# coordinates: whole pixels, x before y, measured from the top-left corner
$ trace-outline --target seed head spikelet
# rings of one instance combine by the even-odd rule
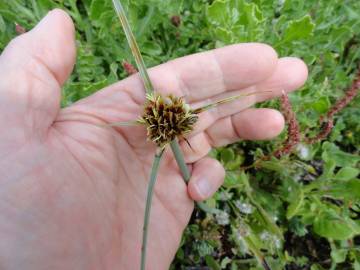
[[[152,93],[147,95],[147,100],[144,106],[143,116],[137,121],[146,126],[147,130],[148,139],[152,141],[162,148],[178,137],[182,137],[193,130],[193,126],[198,121],[198,117],[184,100],[183,98],[172,95],[164,96],[156,93]]]

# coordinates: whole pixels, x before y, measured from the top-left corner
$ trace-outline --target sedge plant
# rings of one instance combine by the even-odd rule
[[[145,64],[134,36],[132,32],[122,4],[119,0],[112,0],[115,11],[121,23],[127,40],[130,47],[146,92],[146,101],[143,107],[143,114],[137,119],[130,122],[120,122],[112,123],[106,126],[142,125],[146,127],[148,140],[156,144],[157,148],[152,165],[148,187],[144,217],[143,232],[141,254],[141,270],[145,270],[149,220],[153,193],[161,160],[166,147],[170,146],[183,177],[184,181],[188,182],[191,176],[180,148],[179,144],[179,140],[186,140],[186,135],[193,131],[195,124],[199,118],[198,114],[215,107],[235,100],[241,97],[252,95],[256,93],[250,93],[229,97],[193,110],[186,102],[184,98],[171,95],[164,96],[156,92],[148,75]],[[267,265],[259,250],[252,252],[262,265]],[[214,211],[205,204],[198,202],[197,205],[202,209],[208,212]]]

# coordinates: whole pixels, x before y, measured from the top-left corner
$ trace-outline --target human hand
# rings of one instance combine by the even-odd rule
[[[60,109],[60,89],[72,70],[75,60],[74,28],[71,20],[62,10],[54,10],[47,15],[34,30],[20,36],[11,42],[0,57],[0,122],[4,130],[0,134],[0,238],[0,269],[54,269],[139,269],[143,218],[149,173],[156,147],[146,140],[146,132],[142,126],[133,127],[101,128],[99,124],[134,120],[140,115],[145,98],[143,85],[138,76],[134,75],[64,109]],[[278,58],[273,49],[264,44],[239,44],[175,60],[148,70],[157,91],[182,96],[194,107],[240,93],[270,91],[271,93],[249,96],[200,114],[200,119],[193,133],[188,138],[192,149],[185,143],[181,143],[185,157],[192,172],[192,178],[186,187],[170,151],[166,152],[156,184],[151,216],[148,246],[148,269],[168,269],[178,247],[182,233],[188,222],[193,210],[193,200],[203,200],[210,197],[223,182],[224,170],[218,161],[206,157],[211,147],[225,145],[241,139],[269,139],[275,136],[283,129],[284,121],[281,113],[271,109],[249,109],[254,103],[279,95],[283,90],[291,91],[301,86],[307,78],[307,69],[303,62],[295,58]]]

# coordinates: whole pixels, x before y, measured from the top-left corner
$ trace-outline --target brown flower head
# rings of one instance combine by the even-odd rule
[[[179,27],[181,24],[181,17],[177,15],[175,15],[171,17],[171,22],[175,27]]]
[[[198,121],[198,117],[186,102],[181,98],[171,95],[164,97],[159,94],[148,94],[142,117],[137,121],[146,126],[148,138],[160,147],[163,147],[177,137],[182,137],[193,130],[193,126]]]

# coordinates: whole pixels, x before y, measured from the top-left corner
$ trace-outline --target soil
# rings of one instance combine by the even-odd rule
[[[286,270],[310,270],[311,266],[316,263],[320,265],[325,269],[329,269],[331,265],[330,254],[331,250],[330,246],[328,242],[325,238],[317,237],[311,234],[307,234],[302,237],[296,235],[288,231],[285,235],[285,244],[284,248],[288,251],[289,255],[296,257],[306,257],[310,260],[306,266],[298,266],[293,263],[286,266]]]

